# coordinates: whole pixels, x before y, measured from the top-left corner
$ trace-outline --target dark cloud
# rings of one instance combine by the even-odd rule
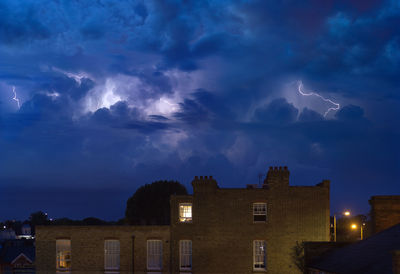
[[[281,98],[274,100],[267,105],[256,109],[254,115],[254,119],[259,122],[270,124],[285,124],[290,123],[296,121],[298,113],[298,109],[296,109],[293,105],[288,103],[285,99]]]
[[[322,115],[314,111],[307,108],[304,108],[302,112],[300,113],[299,117],[299,121],[304,122],[310,122],[321,121],[325,118]]]
[[[399,87],[400,11],[397,1],[285,1],[281,2],[259,1],[53,1],[49,0],[23,1],[8,0],[0,2],[0,188],[11,189],[13,185],[20,185],[20,190],[7,190],[7,199],[0,198],[4,205],[19,208],[6,216],[29,214],[29,209],[54,206],[56,216],[77,214],[66,210],[72,204],[62,199],[58,202],[47,197],[61,197],[64,192],[75,197],[76,205],[83,205],[83,196],[97,188],[102,199],[88,198],[87,202],[93,204],[101,202],[110,187],[116,191],[112,200],[114,211],[101,213],[94,207],[89,207],[85,214],[109,218],[121,216],[121,207],[115,206],[118,201],[123,205],[126,191],[134,191],[139,185],[159,179],[181,180],[190,190],[190,180],[195,175],[214,175],[222,187],[237,187],[258,182],[258,174],[266,171],[268,165],[289,165],[293,184],[314,184],[324,178],[332,179],[332,201],[334,210],[342,205],[366,212],[369,195],[392,193],[396,190],[400,157],[399,138]],[[319,97],[300,97],[292,81],[303,80],[307,89],[339,103],[340,109],[323,116],[329,103],[322,103]],[[37,197],[22,205],[18,203],[28,197],[16,193],[38,189]],[[21,108],[17,106],[14,95],[20,100]]]

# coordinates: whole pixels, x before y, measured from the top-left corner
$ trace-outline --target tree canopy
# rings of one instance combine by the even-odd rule
[[[167,181],[158,181],[142,186],[128,199],[125,214],[125,219],[128,224],[132,224],[139,225],[137,224],[158,225],[168,225],[170,222],[170,195],[186,195],[187,193],[186,187],[176,181]]]

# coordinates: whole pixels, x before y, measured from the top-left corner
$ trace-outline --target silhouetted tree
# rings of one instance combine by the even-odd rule
[[[304,249],[305,247],[303,242],[300,243],[296,241],[296,245],[292,247],[291,258],[292,256],[292,261],[296,266],[302,273],[305,273],[305,258]]]
[[[110,223],[103,220],[93,217],[89,217],[87,218],[86,218],[81,221],[82,225],[107,225]]]
[[[125,214],[125,221],[129,224],[141,224],[166,225],[170,223],[170,196],[174,194],[177,195],[187,195],[187,190],[183,185],[176,181],[158,181],[142,186],[135,192],[133,196],[128,199]]]
[[[40,225],[45,225],[49,224],[49,222],[47,214],[41,211],[38,211],[30,214],[29,221],[31,225],[32,233],[33,234],[35,234],[35,226]]]

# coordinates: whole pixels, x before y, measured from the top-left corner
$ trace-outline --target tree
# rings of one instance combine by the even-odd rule
[[[135,192],[133,196],[128,199],[125,214],[125,221],[129,224],[135,224],[168,225],[170,222],[170,195],[187,195],[187,190],[183,185],[176,181],[156,181],[152,183],[142,186]]]
[[[305,258],[304,249],[305,247],[303,242],[300,243],[296,241],[296,245],[292,247],[291,258],[292,256],[292,261],[296,266],[302,273],[305,273],[306,268],[305,267]]]
[[[38,211],[30,214],[29,221],[31,225],[32,233],[33,234],[35,234],[35,226],[38,225],[44,225],[49,224],[47,213],[45,213],[41,211]]]

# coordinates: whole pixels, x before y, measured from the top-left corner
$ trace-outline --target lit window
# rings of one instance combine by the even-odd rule
[[[162,268],[162,241],[160,240],[147,240],[147,269],[152,270],[161,270]]]
[[[67,239],[58,239],[60,240],[56,240],[56,266],[57,270],[69,270],[71,267],[71,240]]]
[[[266,270],[266,242],[263,240],[255,240],[253,243],[253,266],[254,270]]]
[[[180,270],[191,270],[192,268],[192,241],[190,240],[181,240],[180,243]]]
[[[179,221],[182,222],[192,222],[192,204],[190,203],[182,203],[180,204],[179,205]]]
[[[253,218],[254,222],[266,222],[267,212],[267,207],[266,203],[253,203]]]
[[[120,266],[120,244],[119,240],[105,240],[104,245],[104,256],[105,270],[118,270]]]

